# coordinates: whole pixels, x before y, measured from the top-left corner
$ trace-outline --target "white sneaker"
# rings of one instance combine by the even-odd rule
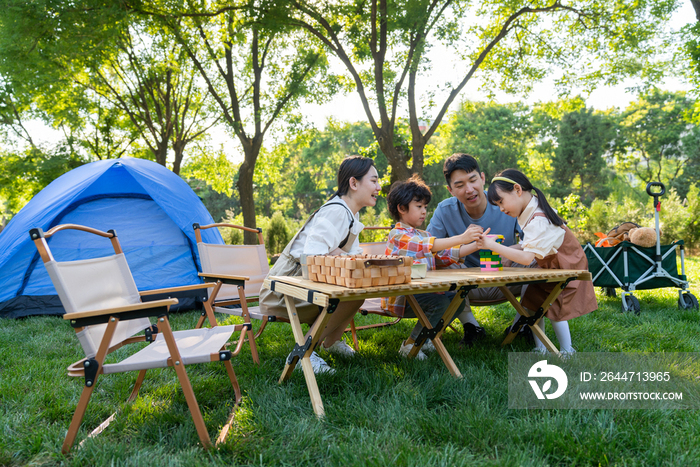
[[[402,343],[401,348],[400,346],[399,354],[404,357],[408,357],[409,354],[413,347],[413,344],[406,344]],[[427,355],[421,350],[420,349],[418,353],[414,358],[417,360],[421,361],[427,359]]]
[[[314,374],[319,374],[323,373],[334,374],[335,370],[328,365],[316,352],[312,352],[310,356],[310,362],[311,362]],[[299,359],[295,368],[295,371],[303,369],[301,362]]]
[[[576,352],[576,351],[572,346],[570,349],[564,350],[560,350],[560,358],[563,360],[567,360],[573,356]]]
[[[426,339],[421,349],[423,351],[426,353],[431,353],[436,351],[436,349],[433,344],[431,339]]]
[[[547,355],[550,353],[545,346],[541,347],[537,346],[532,349],[532,352],[543,356]]]
[[[322,346],[323,349],[335,355],[346,357],[352,357],[356,355],[356,351],[344,341],[340,339],[327,348],[324,346]]]

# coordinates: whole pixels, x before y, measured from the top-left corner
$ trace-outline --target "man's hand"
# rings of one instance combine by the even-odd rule
[[[470,224],[466,231],[461,235],[462,239],[461,244],[469,244],[479,239],[482,234],[484,233],[483,229],[480,225],[474,224]]]

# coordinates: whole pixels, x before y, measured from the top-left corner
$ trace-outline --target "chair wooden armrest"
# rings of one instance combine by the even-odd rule
[[[173,292],[178,292],[182,291],[195,290],[205,288],[212,288],[216,284],[208,283],[201,284],[197,284],[182,286],[164,288],[160,289],[156,289],[144,291],[139,291],[140,296],[150,295],[163,294]]]
[[[172,299],[166,299],[140,303],[118,307],[81,312],[67,313],[62,316],[66,320],[70,320],[100,316],[106,316],[135,311],[144,310],[165,306],[169,306],[177,304],[179,300],[171,298]]]
[[[229,275],[214,273],[199,273],[198,275],[203,278],[208,278],[224,280],[238,281],[247,281],[251,278],[248,276]]]

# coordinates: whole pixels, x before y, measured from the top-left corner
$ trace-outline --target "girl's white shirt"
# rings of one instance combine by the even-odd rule
[[[327,254],[336,249],[348,234],[350,221],[350,211],[348,205],[339,197],[334,197],[328,202],[341,203],[345,206],[333,205],[324,207],[317,212],[314,217],[298,235],[289,252],[293,258],[299,259],[301,254],[314,255],[320,255]],[[355,221],[350,232],[357,235],[347,254],[362,254],[362,249],[359,244],[359,234],[365,226],[359,221],[359,213],[354,214]]]
[[[562,227],[552,224],[547,217],[540,216],[533,218],[535,214],[544,212],[538,207],[538,198],[533,194],[532,198],[517,220],[520,226],[523,231],[524,237],[521,243],[523,251],[533,252],[538,259],[557,253],[558,249],[564,241],[565,231]]]

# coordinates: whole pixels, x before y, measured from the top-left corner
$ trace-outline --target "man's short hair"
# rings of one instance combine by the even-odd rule
[[[462,170],[468,173],[476,171],[480,174],[481,172],[478,163],[474,157],[465,153],[456,153],[445,160],[443,168],[443,173],[449,187],[452,173],[458,170]]]
[[[407,210],[411,201],[421,201],[427,204],[431,199],[431,190],[423,181],[419,176],[414,174],[409,180],[395,182],[392,186],[387,199],[388,208],[392,218],[397,221],[401,221],[401,216],[399,210],[399,206],[403,207]]]

